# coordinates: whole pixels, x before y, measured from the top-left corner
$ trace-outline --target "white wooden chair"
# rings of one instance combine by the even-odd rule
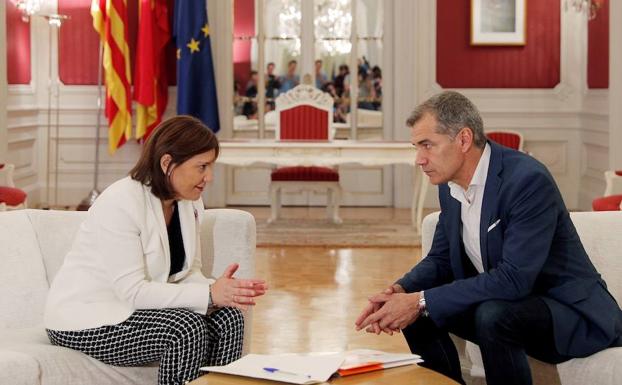
[[[275,139],[283,141],[329,141],[333,139],[334,131],[332,127],[333,113],[333,100],[331,96],[309,85],[302,84],[285,93],[278,96],[276,102],[277,121],[275,135]],[[271,223],[279,217],[281,205],[281,195],[284,190],[301,191],[305,190],[321,192],[327,191],[327,214],[334,223],[341,223],[338,213],[341,191],[338,171],[332,168],[309,165],[286,167],[277,168],[271,174],[270,192],[271,206],[271,215],[267,222]]]

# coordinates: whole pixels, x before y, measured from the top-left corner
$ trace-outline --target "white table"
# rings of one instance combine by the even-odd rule
[[[411,211],[412,222],[420,235],[423,205],[429,181],[415,164],[415,150],[410,142],[379,142],[346,140],[322,141],[293,141],[253,140],[251,141],[220,141],[220,154],[216,163],[233,166],[244,167],[259,164],[274,165],[278,167],[303,166],[314,166],[333,167],[343,165],[358,165],[366,167],[406,164],[413,167],[413,176],[414,184]]]

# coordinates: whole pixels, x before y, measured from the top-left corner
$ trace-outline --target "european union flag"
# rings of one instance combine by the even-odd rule
[[[200,119],[214,132],[219,131],[219,119],[215,80],[210,41],[210,32],[207,19],[206,0],[175,0],[174,27],[174,37],[177,49],[177,85],[178,89],[177,102],[177,113],[191,115]]]

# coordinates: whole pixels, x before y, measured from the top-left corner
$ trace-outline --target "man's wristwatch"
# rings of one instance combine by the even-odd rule
[[[427,310],[425,297],[424,295],[424,291],[421,291],[420,293],[419,304],[419,315],[422,316],[427,317],[429,314]]]

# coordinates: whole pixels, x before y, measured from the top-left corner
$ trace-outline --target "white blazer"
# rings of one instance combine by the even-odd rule
[[[160,200],[151,193],[151,188],[127,177],[112,184],[98,197],[78,231],[73,244],[51,286],[45,309],[44,322],[46,328],[54,330],[80,330],[121,323],[137,309],[186,308],[205,314],[209,304],[209,285],[215,281],[207,278],[201,273],[200,228],[204,209],[201,199],[194,201],[178,201],[178,208],[186,259],[182,270],[169,278],[170,264],[170,252],[166,225]]]

